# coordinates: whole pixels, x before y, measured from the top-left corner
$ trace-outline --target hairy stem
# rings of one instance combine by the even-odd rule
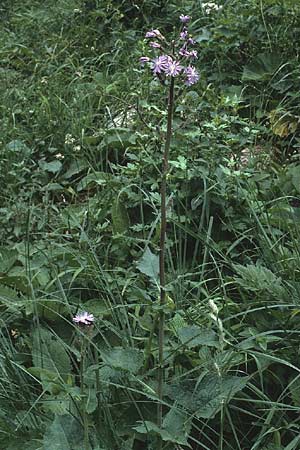
[[[168,100],[167,130],[163,156],[162,169],[161,194],[161,218],[160,241],[160,255],[159,262],[160,284],[160,305],[158,331],[159,350],[158,361],[158,399],[159,399],[157,415],[157,422],[159,427],[162,427],[163,407],[162,401],[163,397],[164,365],[164,359],[163,355],[164,351],[164,339],[165,317],[164,307],[166,302],[166,292],[165,288],[166,284],[165,275],[165,247],[167,222],[166,211],[167,213],[166,196],[167,178],[169,166],[169,155],[172,133],[172,127],[174,104],[174,79],[172,76],[170,84]]]

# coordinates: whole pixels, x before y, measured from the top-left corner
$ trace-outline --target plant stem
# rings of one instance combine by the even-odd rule
[[[83,339],[81,349],[80,373],[80,385],[81,397],[82,415],[83,419],[84,437],[84,450],[90,450],[89,447],[89,441],[88,422],[88,418],[86,410],[86,403],[84,397],[84,376],[85,368],[86,346],[86,338],[85,336],[81,339]]]
[[[160,275],[160,305],[158,331],[158,345],[159,349],[158,362],[158,398],[159,400],[157,414],[157,423],[160,428],[162,425],[163,408],[162,401],[163,397],[164,363],[164,339],[165,317],[164,307],[166,302],[166,294],[165,287],[166,283],[165,276],[165,247],[167,222],[166,211],[167,213],[166,196],[167,178],[169,166],[169,155],[172,133],[172,127],[174,104],[174,77],[171,77],[168,100],[167,130],[163,156],[162,169],[161,194],[161,218],[160,241],[159,273]]]

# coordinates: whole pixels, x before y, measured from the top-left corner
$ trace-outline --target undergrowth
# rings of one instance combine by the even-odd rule
[[[192,1],[78,1],[4,0],[0,6],[1,97],[0,146],[0,263],[0,448],[7,450],[83,450],[88,432],[90,450],[180,449],[237,450],[296,450],[300,448],[299,409],[300,370],[299,363],[300,260],[299,81],[299,46],[300,12],[298,2],[290,0],[220,0],[218,4]],[[138,61],[146,47],[145,32],[154,27],[171,36],[181,13],[191,15],[190,29],[197,44],[200,81],[190,89],[177,89],[167,188],[167,210],[165,340],[163,358],[164,378],[161,427],[157,425],[158,318],[161,310],[159,284],[160,193],[162,145],[166,130],[166,90],[141,68]],[[95,316],[94,326],[85,334],[71,319],[82,310]]]

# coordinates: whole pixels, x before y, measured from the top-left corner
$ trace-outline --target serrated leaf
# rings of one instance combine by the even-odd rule
[[[187,414],[179,410],[175,407],[172,407],[166,415],[163,420],[163,427],[175,440],[173,441],[179,444],[189,446],[187,440],[191,427],[191,422]]]
[[[185,445],[189,446],[185,437],[185,435],[182,439],[182,436],[177,437],[176,435],[172,434],[167,430],[163,428],[159,428],[156,424],[150,421],[143,421],[143,423],[132,428],[135,430],[139,433],[144,434],[152,434],[160,436],[163,441],[168,442],[176,443],[180,445]]]
[[[139,371],[143,364],[143,354],[139,349],[130,348],[114,347],[113,349],[107,350],[102,353],[102,357],[105,363],[110,366],[116,369],[126,371],[135,374]]]
[[[284,287],[282,286],[282,282],[281,278],[276,276],[272,271],[265,267],[253,264],[249,264],[245,266],[239,265],[234,265],[234,268],[240,277],[235,277],[235,280],[240,286],[249,291],[256,292],[268,292],[271,296],[277,297],[281,299],[284,297],[285,291]]]
[[[218,347],[219,343],[218,337],[216,333],[212,330],[208,330],[195,326],[185,326],[187,327],[180,328],[177,332],[179,338],[182,344],[186,345],[189,348],[193,348],[202,345]]]
[[[51,424],[46,431],[43,441],[44,446],[44,450],[82,450],[83,446],[82,441],[82,429],[80,425],[79,426],[79,421],[70,415],[63,415],[61,416],[56,416]]]
[[[219,412],[221,405],[229,402],[237,392],[241,390],[246,386],[248,379],[247,377],[225,376],[220,378],[217,374],[213,373],[204,376],[201,381],[195,380],[183,380],[178,383],[171,385],[165,387],[166,393],[170,398],[197,416],[208,419],[213,417]]]
[[[137,269],[141,272],[149,277],[152,281],[156,283],[158,282],[159,274],[159,256],[152,253],[148,246],[143,255],[139,261],[137,265]]]

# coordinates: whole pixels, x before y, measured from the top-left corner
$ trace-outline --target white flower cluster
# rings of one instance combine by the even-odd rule
[[[212,12],[220,10],[222,7],[222,6],[217,4],[213,2],[209,2],[205,3],[201,3],[203,4],[201,5],[206,14],[211,14]]]

